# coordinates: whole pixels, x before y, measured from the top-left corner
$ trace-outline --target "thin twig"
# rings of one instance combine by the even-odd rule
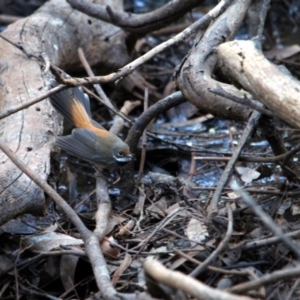
[[[123,119],[131,124],[133,123],[132,120],[118,111],[118,110],[111,106],[106,104],[102,99],[90,90],[88,88],[84,87],[83,86],[83,90],[89,95],[93,97],[98,101],[104,105],[109,110]]]
[[[146,156],[147,138],[146,129],[145,129],[142,136],[142,144],[141,157],[140,161],[139,172],[137,181],[139,182],[141,179],[143,174],[145,162]],[[149,95],[148,88],[145,88],[144,99],[144,112],[146,112],[148,108],[149,100]],[[149,124],[148,125],[149,127]]]
[[[245,105],[261,113],[271,117],[274,117],[274,113],[273,113],[269,110],[265,108],[261,105],[255,103],[254,101],[249,99],[245,96],[243,97],[245,98],[240,98],[226,91],[219,85],[218,85],[216,89],[209,89],[210,92],[219,96],[226,98],[239,104]]]
[[[265,247],[270,245],[274,245],[282,242],[282,241],[281,237],[277,236],[273,237],[271,237],[263,239],[251,241],[252,242],[247,242],[240,248],[244,251],[245,251],[262,247]],[[295,231],[291,232],[290,232],[283,235],[289,238],[295,238],[295,239],[300,237],[300,230]]]
[[[244,146],[256,127],[261,116],[262,115],[258,112],[254,111],[251,116],[243,133],[243,134],[240,139],[238,146],[232,156],[221,176],[216,190],[215,191],[209,207],[209,217],[211,218],[218,213],[218,202],[223,189],[229,180],[231,175],[233,171],[234,166],[238,158],[241,153]]]
[[[228,221],[228,225],[226,234],[224,238],[220,243],[216,249],[212,252],[206,260],[189,274],[189,276],[194,277],[195,277],[199,276],[202,272],[206,270],[210,263],[212,263],[217,257],[227,246],[232,234],[233,230],[233,215],[232,210],[230,206],[231,205],[227,203],[226,208],[227,206]]]
[[[263,190],[255,188],[246,188],[245,190],[250,193],[260,194],[273,195],[281,196],[284,195],[291,197],[298,196],[300,195],[300,191],[299,190],[294,192],[289,192],[275,191],[263,189]],[[202,187],[194,186],[196,187],[191,187],[192,190],[201,190],[206,191],[204,190],[210,191],[214,191],[218,188],[216,187]],[[223,187],[223,192],[233,191],[232,190],[234,189],[225,187],[224,189]]]
[[[1,34],[0,33],[0,38],[1,38],[13,46],[18,49],[28,57],[26,58],[32,58],[32,57],[38,60],[39,61],[41,61],[41,58],[37,55],[30,53],[25,49],[24,48],[23,46],[16,43],[12,41],[6,37]]]
[[[143,132],[151,121],[155,117],[169,109],[186,101],[181,92],[176,92],[160,100],[151,106],[150,106],[148,110],[141,115],[139,117],[133,125],[130,130],[126,139],[126,141],[132,151],[135,152],[139,140]]]
[[[78,48],[78,55],[80,60],[88,75],[88,76],[92,77],[96,76],[95,75],[90,66],[86,58],[82,48]],[[105,93],[102,88],[100,84],[95,84],[93,85],[99,96],[103,101],[106,105],[106,106],[111,108],[114,109],[114,107],[110,100]],[[109,111],[112,112],[112,110]]]
[[[251,300],[251,298],[245,296],[230,294],[226,291],[221,291],[208,286],[197,280],[189,276],[185,275],[180,272],[176,271],[172,271],[164,267],[161,263],[156,260],[149,258],[144,261],[143,265],[145,272],[151,276],[155,280],[160,283],[162,283],[172,287],[176,289],[180,289],[186,293],[192,295],[195,299],[204,300],[202,299],[209,300]]]
[[[74,210],[71,207],[52,187],[39,176],[31,170],[18,158],[16,154],[9,149],[1,140],[0,143],[0,148],[12,161],[19,169],[23,172],[34,182],[48,194],[54,201],[66,214],[79,231],[84,242],[86,246],[86,253],[90,260],[97,284],[98,287],[102,294],[105,299],[117,299],[116,296],[117,293],[111,283],[108,270],[106,266],[105,260],[100,247],[97,236],[88,230]]]
[[[298,287],[300,283],[300,278],[298,278],[293,285],[288,294],[285,300],[289,300],[292,299],[293,294],[295,293],[298,288]]]
[[[171,222],[176,215],[183,209],[179,207],[180,208],[175,209],[167,216],[164,219],[160,224],[156,226],[155,230],[152,231],[151,234],[147,235],[149,236],[143,240],[143,241],[133,248],[130,250],[139,249],[138,253],[131,259],[134,260],[138,255],[146,246],[151,239],[158,231]]]
[[[120,114],[114,116],[113,124],[110,129],[109,131],[117,135],[124,127],[125,125],[125,120],[124,116],[128,119],[127,115],[129,115],[132,110],[141,105],[141,101],[139,100],[135,100],[137,101],[125,101],[121,109],[120,110]],[[131,124],[133,123],[131,122],[130,122]]]
[[[285,161],[289,160],[292,156],[300,151],[300,145],[299,145],[287,152],[276,156],[270,157],[257,157],[243,156],[239,156],[238,159],[239,161],[252,162],[274,162],[274,163],[282,161],[284,165]],[[195,156],[194,159],[197,160],[217,161],[229,161],[231,157],[211,157],[205,156],[201,157],[199,156]]]
[[[109,23],[123,29],[128,32],[133,32],[143,36],[147,33],[151,32],[155,29],[161,28],[165,25],[169,25],[173,21],[199,5],[199,1],[195,0],[183,1],[171,1],[160,7],[149,12],[140,14],[131,13],[129,14],[121,9],[117,9],[109,5],[103,5],[84,0],[68,0],[68,3],[75,9],[80,11],[85,14]]]
[[[17,112],[35,104],[47,98],[56,93],[68,88],[67,86],[63,85],[59,85],[54,88],[42,94],[36,98],[28,101],[19,105],[2,112],[0,112],[0,119],[2,119]]]
[[[281,228],[275,224],[270,216],[266,213],[263,210],[246,191],[242,190],[236,183],[232,184],[232,188],[239,194],[241,195],[242,199],[246,204],[250,206],[253,211],[260,219],[269,229],[273,234],[279,237],[286,246],[290,248],[297,257],[300,258],[300,251],[296,245],[287,235],[285,235]]]
[[[68,85],[77,86],[97,83],[112,82],[116,82],[132,72],[143,64],[151,59],[156,55],[168,48],[180,42],[190,36],[196,32],[201,28],[208,26],[212,20],[213,20],[227,8],[233,0],[221,0],[215,7],[204,16],[180,33],[168,40],[162,43],[149,51],[144,55],[138,58],[132,62],[128,64],[122,68],[117,72],[109,74],[105,76],[88,77],[82,78],[78,78],[62,79],[63,82]]]
[[[246,276],[248,276],[250,272],[246,271],[228,270],[212,266],[208,266],[207,269],[213,272],[229,275]],[[190,261],[198,265],[202,265],[200,264],[204,263],[186,254],[180,250],[178,249],[174,249],[174,253],[178,254],[178,255],[183,257],[189,261]]]
[[[261,43],[262,41],[262,40],[264,28],[266,18],[270,3],[270,0],[264,0],[262,6],[259,16],[259,25],[257,33],[258,38]]]
[[[264,275],[261,277],[255,280],[253,280],[249,282],[239,284],[228,289],[227,290],[228,292],[237,293],[244,293],[250,290],[257,289],[263,286],[280,280],[284,280],[296,278],[300,276],[300,266],[296,266],[298,267],[281,270],[273,272],[274,273]]]
[[[0,16],[0,23],[3,24],[10,24],[22,19],[22,17],[10,15],[2,14]]]

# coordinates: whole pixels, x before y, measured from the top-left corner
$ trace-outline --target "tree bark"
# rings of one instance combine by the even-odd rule
[[[225,74],[238,83],[245,89],[251,93],[255,98],[264,104],[276,115],[294,127],[300,128],[300,82],[291,75],[287,70],[282,67],[277,66],[267,60],[261,51],[257,49],[253,41],[235,41],[226,43],[219,46],[218,51],[219,62]]]

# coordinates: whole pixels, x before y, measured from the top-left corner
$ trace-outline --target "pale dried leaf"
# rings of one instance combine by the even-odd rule
[[[184,253],[187,255],[191,257],[192,258],[197,255],[201,252],[205,250],[205,247],[204,247],[200,245],[196,245],[193,249],[192,251],[186,252]],[[181,266],[181,265],[187,261],[187,259],[183,257],[181,257],[177,259],[171,264],[170,269],[174,270]]]
[[[185,228],[185,233],[187,236],[191,241],[192,242],[197,242],[199,243],[204,241],[209,235],[207,231],[207,227],[203,222],[193,218],[188,222],[186,229]]]
[[[246,183],[250,183],[254,180],[258,178],[260,175],[261,174],[257,171],[247,167],[236,167],[237,172],[241,175],[241,179]]]
[[[119,281],[120,277],[124,272],[130,265],[132,261],[131,255],[127,253],[126,252],[124,259],[121,264],[118,268],[114,273],[112,277],[112,282],[114,286],[118,281]]]
[[[147,208],[147,212],[151,214],[154,217],[158,219],[159,219],[166,216],[167,202],[165,197],[162,197],[160,200],[154,203]]]
[[[295,204],[294,203],[291,207],[292,215],[294,216],[300,214],[300,206]]]
[[[228,193],[227,194],[228,198],[233,200],[239,198],[240,196],[235,192],[230,192]]]
[[[46,228],[45,228],[43,232],[55,232],[56,231],[58,227],[58,223],[53,223],[55,224],[52,224]]]
[[[127,220],[125,218],[120,216],[121,215],[114,215],[109,218],[108,225],[106,231],[106,235],[108,235],[115,227],[119,225],[125,221]]]
[[[52,249],[59,248],[61,244],[62,245],[66,246],[75,245],[79,245],[83,244],[83,241],[64,234],[52,232],[48,232],[25,237],[22,241],[22,245],[27,248],[28,248],[33,251],[40,251],[44,252],[51,251]]]
[[[131,231],[134,227],[136,223],[135,220],[129,220],[123,227],[122,224],[117,234],[117,236],[120,236],[127,235],[131,234]]]
[[[165,210],[166,213],[169,214],[174,210],[178,208],[179,207],[179,203],[176,203],[172,205]]]

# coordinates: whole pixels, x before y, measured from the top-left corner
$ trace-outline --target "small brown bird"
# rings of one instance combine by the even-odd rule
[[[132,160],[132,155],[130,152],[129,146],[114,134],[107,131],[102,126],[92,119],[91,114],[89,99],[83,92],[81,88],[70,88],[70,89],[62,91],[50,97],[51,103],[55,109],[65,117],[69,121],[74,124],[77,128],[73,130],[71,135],[61,137],[57,138],[56,143],[59,147],[68,153],[90,162],[99,166],[102,168],[110,169],[127,163]]]

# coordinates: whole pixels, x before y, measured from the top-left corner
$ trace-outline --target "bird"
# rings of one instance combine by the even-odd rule
[[[52,105],[62,116],[73,124],[76,128],[72,130],[71,135],[63,136],[57,138],[55,144],[69,154],[89,162],[103,169],[113,169],[126,164],[132,160],[133,156],[130,151],[129,146],[116,135],[106,130],[102,126],[92,119],[89,98],[83,91],[81,87],[74,87],[59,92],[50,96],[50,101]]]

